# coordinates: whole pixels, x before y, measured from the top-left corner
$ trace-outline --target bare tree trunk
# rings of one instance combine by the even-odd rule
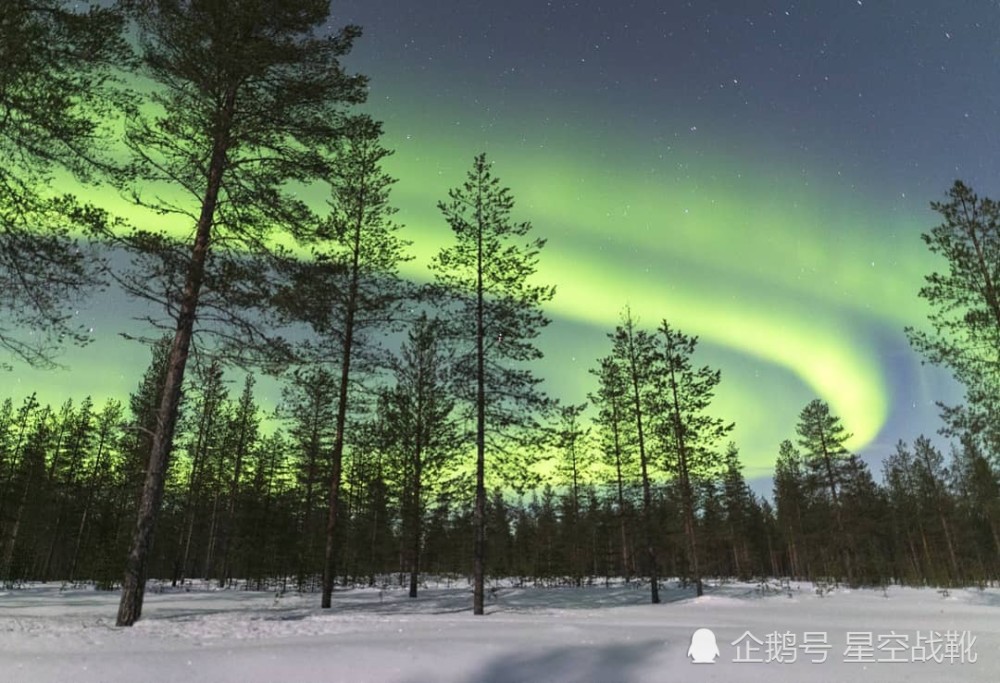
[[[921,568],[921,564],[918,553],[912,535],[908,533],[907,538],[907,546],[909,550],[908,559],[915,577],[926,580],[925,572]]]
[[[989,522],[990,527],[995,549],[996,554],[1000,555],[1000,534],[998,531],[997,525],[993,519],[991,518]]]
[[[216,491],[213,496],[212,507],[212,511],[210,519],[209,532],[206,548],[206,554],[203,567],[202,578],[207,580],[211,576],[215,558],[215,551],[217,543],[219,493]]]
[[[693,512],[693,504],[685,503],[685,525],[692,576],[694,580],[696,588],[696,595],[699,597],[703,595],[703,584],[700,570],[698,549],[696,541],[695,522]]]
[[[344,442],[344,432],[346,420],[350,358],[350,350],[353,334],[353,309],[348,309],[348,321],[345,332],[344,353],[342,358],[337,421],[332,457],[332,466],[330,482],[324,563],[321,608],[327,609],[331,607],[333,589],[335,578],[335,555],[339,508]]]
[[[182,587],[186,579],[190,560],[190,555],[195,519],[194,511],[190,511],[186,516],[186,532],[182,534],[180,541],[182,544],[182,551],[180,554],[180,561],[176,563],[175,572],[175,580],[172,585],[176,585],[178,579]]]
[[[368,583],[370,587],[376,586],[376,576],[377,572],[376,561],[376,551],[378,536],[379,511],[376,505],[372,505],[372,511],[371,526],[369,538],[369,557],[368,566],[369,572]]]
[[[577,587],[581,586],[582,582],[582,570],[580,566],[579,527],[578,474],[575,447],[572,459],[572,507],[573,517],[570,531],[572,540],[571,543],[571,570],[574,582]]]
[[[940,520],[943,530],[949,555],[954,583],[959,584],[962,578],[950,531],[950,527],[942,511],[940,514]]]
[[[415,458],[415,467],[413,489],[412,531],[411,548],[412,553],[410,571],[409,598],[417,598],[420,560],[422,523],[421,516],[421,498],[422,458],[420,442],[420,428],[418,422]]]

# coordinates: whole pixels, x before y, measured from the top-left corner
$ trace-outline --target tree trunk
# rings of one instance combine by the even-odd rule
[[[421,481],[422,475],[421,430],[418,417],[417,436],[417,442],[415,450],[413,493],[412,526],[411,552],[412,552],[410,571],[409,598],[417,598],[420,560],[421,540]]]
[[[215,554],[217,543],[217,535],[219,519],[219,512],[218,508],[219,498],[219,492],[216,490],[213,496],[212,503],[212,510],[210,519],[208,539],[207,539],[205,560],[203,566],[202,578],[207,580],[212,576],[215,559]]]
[[[326,609],[331,607],[335,573],[335,564],[336,536],[338,528],[338,518],[344,442],[344,432],[346,421],[350,359],[350,351],[353,335],[353,310],[349,307],[342,358],[336,430],[333,449],[326,532],[321,608]]]
[[[570,560],[573,579],[576,586],[580,587],[582,583],[582,570],[580,565],[579,520],[578,475],[575,448],[572,458],[572,511],[573,517],[570,530],[571,536],[571,555]]]
[[[927,565],[927,573],[934,577],[937,581],[937,573],[935,565],[933,561],[926,535],[922,522],[919,526],[920,539],[922,547]]]
[[[953,581],[956,585],[960,583],[962,578],[955,550],[953,544],[949,526],[943,512],[940,515],[940,520],[943,530],[949,555],[950,562],[952,571]]]
[[[479,190],[476,213],[478,231],[477,238],[477,282],[476,293],[477,299],[476,322],[477,380],[476,410],[477,414],[476,446],[477,450],[475,503],[473,519],[474,523],[473,571],[474,579],[474,602],[473,609],[474,615],[484,615],[484,583],[486,544],[485,531],[485,518],[486,496],[484,477],[485,469],[485,403],[484,284],[483,224],[482,207],[482,183],[479,183]]]
[[[296,575],[298,590],[303,592],[305,585],[305,566],[307,559],[311,559],[313,555],[312,551],[314,546],[313,531],[313,491],[316,468],[317,436],[314,428],[313,432],[306,477],[303,518],[297,545],[298,553],[296,560]],[[314,426],[319,419],[314,416]]]
[[[617,407],[613,404],[612,429],[615,453],[616,476],[618,505],[618,514],[620,530],[622,567],[626,583],[630,580],[629,558],[624,495],[624,488],[619,437],[617,421]]]

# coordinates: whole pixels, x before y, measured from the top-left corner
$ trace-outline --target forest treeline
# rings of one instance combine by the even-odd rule
[[[779,445],[772,501],[754,495],[744,479],[736,446],[731,443],[691,475],[691,502],[700,576],[745,578],[782,577],[873,586],[899,582],[915,585],[980,584],[1000,580],[1000,487],[990,461],[971,444],[957,447],[946,457],[926,438],[900,445],[883,464],[882,483],[877,483],[863,461],[843,449],[844,430],[822,401],[804,407],[793,438]],[[252,376],[239,391],[225,384],[217,367],[205,370],[185,394],[184,409],[150,565],[150,576],[176,584],[206,578],[225,586],[254,589],[320,590],[333,405],[330,378],[316,371],[288,390],[280,428],[256,406]],[[32,395],[18,404],[7,398],[0,406],[0,513],[5,521],[0,569],[7,585],[29,580],[95,582],[103,589],[119,588],[148,453],[148,431],[164,361],[163,347],[129,400],[41,406]],[[661,447],[651,440],[647,509],[633,419],[623,413],[621,422],[559,421],[549,436],[548,468],[528,492],[494,487],[486,505],[488,576],[579,584],[620,577],[647,582],[653,561],[660,575],[694,581],[681,480],[671,475]],[[421,478],[423,503],[415,510],[415,461],[399,441],[399,418],[384,401],[374,415],[351,426],[341,505],[343,532],[338,538],[338,581],[348,585],[381,583],[386,575],[417,588],[423,574],[468,576],[473,539],[469,451],[450,447],[428,457]]]
[[[544,241],[529,222],[515,220],[514,198],[483,153],[437,206],[453,240],[436,252],[424,285],[399,276],[413,245],[395,218],[381,125],[362,110],[370,85],[343,65],[362,29],[330,27],[329,0],[124,0],[81,9],[59,0],[5,0],[0,12],[0,364],[53,367],[63,346],[94,340],[73,312],[92,293],[106,288],[144,304],[144,319],[128,333],[153,351],[149,369],[128,401],[40,406],[33,395],[0,409],[0,578],[10,584],[29,579],[91,580],[122,590],[117,625],[138,621],[149,576],[317,588],[327,609],[336,581],[407,572],[413,596],[424,571],[472,574],[474,612],[482,615],[487,573],[588,580],[598,576],[644,577],[656,603],[660,576],[679,575],[701,594],[704,576],[789,576],[850,582],[970,583],[997,579],[1000,430],[1000,207],[958,182],[934,208],[943,222],[921,237],[944,264],[917,294],[928,303],[928,322],[905,331],[924,358],[949,369],[967,391],[962,405],[942,406],[943,432],[953,445],[946,457],[924,439],[898,446],[878,485],[862,460],[847,450],[847,427],[819,399],[806,405],[777,455],[773,504],[752,495],[743,479],[731,423],[712,411],[721,371],[697,364],[697,340],[664,320],[644,329],[626,308],[592,369],[592,392],[563,404],[547,396],[534,372],[554,285],[537,281]],[[261,415],[251,379],[235,394],[223,374],[236,367],[280,377],[285,391],[279,416]],[[132,204],[127,219],[99,203],[109,195]]]

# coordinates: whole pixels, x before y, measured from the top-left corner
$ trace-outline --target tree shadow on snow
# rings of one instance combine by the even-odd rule
[[[663,641],[648,641],[628,644],[564,646],[516,655],[506,655],[495,658],[464,679],[469,683],[538,683],[542,681],[556,683],[639,683],[639,676],[645,673],[647,680],[649,668],[647,659],[665,652]]]

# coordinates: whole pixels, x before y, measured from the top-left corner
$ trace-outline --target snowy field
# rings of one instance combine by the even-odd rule
[[[820,596],[811,584],[792,585],[786,590],[763,590],[755,584],[710,585],[701,599],[669,582],[660,605],[648,605],[648,587],[500,588],[489,600],[486,617],[472,617],[469,587],[430,587],[415,601],[400,590],[353,589],[335,592],[333,610],[318,609],[319,596],[208,590],[148,593],[142,620],[129,630],[113,627],[118,595],[86,589],[60,590],[59,585],[41,585],[0,592],[0,681],[88,683],[93,682],[323,682],[478,683],[568,681],[638,682],[879,682],[1000,681],[1000,589],[938,591],[933,589],[835,590]],[[715,663],[694,663],[689,655],[695,630],[712,629],[718,655],[705,633],[695,638],[694,657]]]

